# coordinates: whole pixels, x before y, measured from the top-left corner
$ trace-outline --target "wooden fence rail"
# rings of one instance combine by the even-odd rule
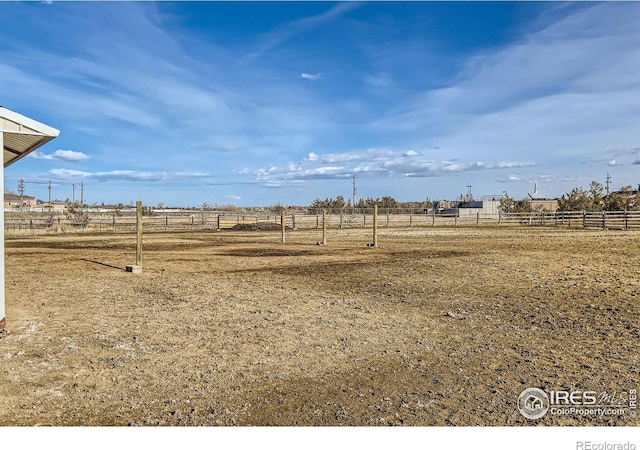
[[[461,214],[429,214],[390,210],[380,208],[377,225],[380,229],[399,227],[476,226],[540,226],[589,229],[615,229],[619,230],[640,229],[640,211],[554,212],[502,213],[493,215],[465,212]],[[208,231],[233,229],[240,230],[281,230],[281,215],[273,213],[255,214],[207,212],[145,216],[142,223],[146,231]],[[8,211],[5,215],[5,233],[22,235],[29,234],[86,232],[118,232],[127,233],[136,231],[136,215],[125,215],[119,216],[91,213],[85,223],[75,222],[63,215],[51,215],[44,213],[15,214]],[[328,212],[327,217],[327,228],[371,228],[373,221],[373,210],[364,210],[356,213]],[[285,229],[322,229],[322,214],[295,212],[285,214]]]

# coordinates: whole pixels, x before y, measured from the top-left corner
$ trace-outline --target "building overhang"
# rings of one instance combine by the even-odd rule
[[[17,161],[58,136],[60,131],[58,130],[0,106],[0,133],[3,133],[3,160],[4,168]]]

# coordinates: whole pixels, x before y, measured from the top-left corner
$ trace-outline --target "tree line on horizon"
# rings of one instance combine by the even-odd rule
[[[323,210],[332,211],[347,211],[355,209],[370,209],[377,205],[381,209],[398,209],[415,210],[433,208],[433,201],[427,199],[423,201],[401,202],[390,196],[385,196],[381,198],[375,198],[369,197],[360,199],[354,206],[350,199],[345,201],[344,196],[340,195],[335,198],[327,198],[323,200],[316,198],[307,208],[312,212],[318,213]]]
[[[558,203],[558,211],[623,211],[640,210],[640,188],[635,191],[631,185],[624,186],[620,190],[606,194],[603,184],[593,180],[586,191],[581,187],[574,188],[557,199]],[[323,200],[316,198],[307,208],[312,212],[320,212],[324,209],[330,211],[348,211],[354,209],[369,209],[376,205],[380,208],[413,210],[432,209],[435,203],[428,198],[423,201],[401,202],[390,196],[375,199],[370,197],[365,199],[361,198],[354,206],[350,200],[345,200],[344,196],[339,195],[335,198],[327,198]],[[532,212],[531,203],[529,197],[517,201],[505,192],[501,199],[498,207],[501,212]],[[285,207],[278,204],[280,208],[278,212]]]
[[[611,192],[607,195],[604,191],[604,186],[600,183],[596,181],[591,181],[588,191],[580,187],[574,188],[557,199],[558,203],[558,211],[623,211],[640,210],[640,189],[635,191],[631,185],[624,186],[618,191]],[[530,199],[516,200],[512,198],[505,192],[504,196],[501,198],[499,208],[501,212],[532,212]]]

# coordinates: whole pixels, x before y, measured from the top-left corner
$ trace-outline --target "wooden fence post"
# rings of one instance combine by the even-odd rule
[[[583,228],[587,228],[586,217],[586,211],[583,211]]]
[[[602,213],[602,229],[605,230],[606,228],[606,216],[604,210]]]
[[[373,223],[373,247],[377,247],[377,236],[378,216],[378,208],[377,203],[375,206],[374,204]]]
[[[409,219],[409,227],[412,227],[412,208],[410,208]]]
[[[326,211],[327,210],[323,209],[322,216],[322,245],[326,245]]]
[[[281,219],[282,237],[282,242],[284,245],[285,241],[285,231],[286,227],[285,216],[285,212],[283,209],[281,212]]]
[[[628,230],[628,217],[627,210],[625,210],[624,213],[624,218],[625,230]]]
[[[140,267],[142,266],[142,234],[143,228],[142,205],[142,201],[136,201],[136,217],[137,223],[136,246],[136,265]]]
[[[217,231],[220,231],[221,227],[220,229],[220,214],[218,214],[217,217],[217,222],[216,220],[217,224]]]

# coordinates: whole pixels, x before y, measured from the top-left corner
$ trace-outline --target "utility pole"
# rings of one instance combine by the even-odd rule
[[[52,187],[51,184],[51,180],[49,180],[48,187],[48,196],[49,214],[51,215],[52,208],[51,205],[51,191]]]
[[[352,197],[352,205],[355,211],[356,203],[356,196],[357,192],[356,183],[356,178],[355,173],[352,177],[352,186],[353,190]]]
[[[81,198],[80,203],[82,207],[84,204],[84,184],[85,183],[81,182]]]
[[[609,194],[609,187],[611,182],[611,178],[609,174],[607,173],[606,181],[605,186],[606,184],[606,191],[607,197]]]
[[[75,204],[75,186],[77,185],[73,184],[72,185],[72,203]]]
[[[20,197],[20,210],[22,213],[23,209],[23,199],[25,187],[25,184],[23,179],[20,179],[19,182],[19,186],[18,186]]]

